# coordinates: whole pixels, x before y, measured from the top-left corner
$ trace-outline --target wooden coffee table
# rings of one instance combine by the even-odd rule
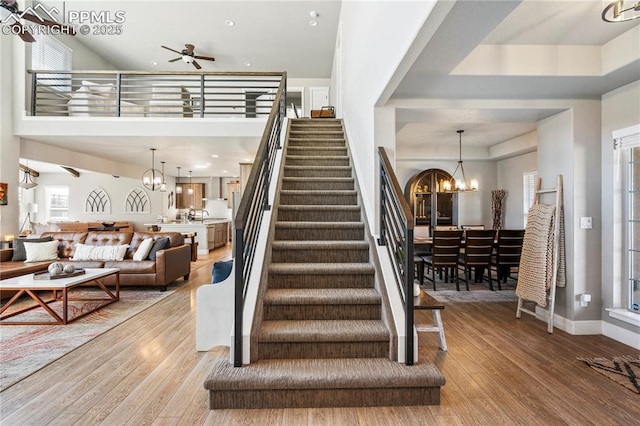
[[[84,274],[71,277],[49,280],[34,280],[34,274],[25,275],[0,281],[0,290],[16,290],[19,292],[0,308],[0,325],[33,325],[66,324],[119,300],[119,268],[86,268]],[[41,307],[53,317],[54,321],[4,321],[7,319],[39,307]],[[81,286],[97,286],[105,293],[107,297],[97,298],[69,297],[69,290]],[[99,302],[90,305],[89,309],[69,319],[68,306],[68,301]],[[5,315],[1,315],[20,298],[23,293],[30,296],[36,304]],[[109,290],[102,279],[110,276],[115,276],[115,287],[114,291]],[[62,316],[55,312],[48,304],[62,300]],[[43,301],[37,291],[52,291],[52,299]]]

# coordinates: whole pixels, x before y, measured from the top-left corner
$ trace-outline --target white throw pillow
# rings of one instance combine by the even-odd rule
[[[145,238],[139,246],[135,253],[134,252],[133,259],[135,261],[141,261],[146,259],[153,244],[153,238]]]
[[[110,245],[100,246],[88,245],[80,243],[76,245],[74,254],[72,260],[109,260],[122,261],[129,246],[128,244],[122,245]]]
[[[26,254],[26,258],[25,263],[34,262],[45,261],[58,260],[58,240],[53,240],[51,241],[38,243],[25,241],[24,246]]]

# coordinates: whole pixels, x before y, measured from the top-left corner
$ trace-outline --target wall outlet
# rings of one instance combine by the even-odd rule
[[[580,220],[580,228],[583,229],[592,229],[592,217],[581,217]]]

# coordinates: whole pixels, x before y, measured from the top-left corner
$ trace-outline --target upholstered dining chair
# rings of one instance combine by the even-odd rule
[[[491,265],[494,246],[494,241],[496,233],[495,230],[474,230],[470,229],[465,231],[464,253],[462,256],[462,263],[464,267],[466,289],[469,290],[469,279],[472,269],[475,269],[475,282],[482,282],[485,268],[488,272],[489,287],[493,291],[493,285],[491,273]]]
[[[423,257],[425,263],[431,270],[431,279],[434,291],[436,290],[436,279],[435,274],[437,268],[454,269],[456,288],[459,292],[458,260],[461,246],[463,230],[447,230],[443,231],[439,230],[434,230],[432,248],[431,254]]]
[[[495,257],[493,261],[496,271],[498,285],[498,289],[501,290],[501,282],[506,283],[511,274],[511,268],[518,268],[520,261],[524,236],[525,231],[523,229],[513,230],[502,229],[498,231]]]

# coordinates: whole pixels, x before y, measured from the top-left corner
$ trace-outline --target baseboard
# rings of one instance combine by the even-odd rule
[[[634,332],[607,322],[599,320],[577,321],[569,320],[556,314],[554,317],[554,327],[573,335],[603,335],[614,340],[634,348],[640,350],[640,341],[639,334]],[[536,318],[542,321],[546,322],[548,311],[542,308],[536,307]]]
[[[608,322],[602,321],[602,334],[612,339],[632,347],[637,350],[640,350],[640,335],[637,333],[615,325]]]

